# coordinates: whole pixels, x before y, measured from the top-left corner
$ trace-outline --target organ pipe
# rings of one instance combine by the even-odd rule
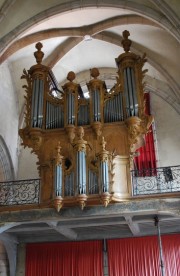
[[[103,136],[102,135],[101,146],[101,151],[98,155],[99,159],[99,167],[100,183],[102,199],[103,203],[105,207],[107,206],[110,200],[109,185],[109,153],[105,148],[106,143]]]
[[[123,92],[124,106],[124,117],[127,118],[136,116],[143,117],[144,111],[143,89],[143,85],[142,81],[144,76],[145,71],[142,71],[142,68],[145,62],[146,62],[145,55],[141,58],[141,57],[131,52],[130,53],[131,40],[128,39],[129,35],[130,35],[128,31],[124,31],[123,34],[123,38],[122,43],[125,53],[121,54],[116,60],[116,61],[118,68],[118,73],[119,77],[122,81]]]
[[[32,79],[32,94],[31,103],[32,101],[31,110],[31,127],[37,128],[41,128],[43,127],[44,111],[44,96],[46,92],[47,88],[47,84],[46,82],[49,68],[41,64],[44,53],[41,51],[42,45],[40,42],[36,44],[36,49],[38,50],[34,53],[35,59],[36,57],[37,64],[31,67],[29,71],[29,73]]]
[[[64,85],[63,88],[65,94],[64,98],[65,104],[65,126],[72,125],[77,125],[77,117],[78,91],[78,85],[72,81],[75,79],[75,73],[71,71],[72,72],[69,72],[66,79],[70,81]]]
[[[62,172],[63,174],[62,169],[62,164],[57,164],[55,167],[54,178],[55,184],[54,182],[55,186],[55,192],[56,196],[62,196]]]
[[[86,191],[86,185],[87,187],[86,178],[86,149],[87,141],[86,141],[83,139],[84,135],[84,131],[83,127],[78,127],[77,132],[77,136],[74,142],[74,146],[76,154],[76,181],[77,189],[76,191],[77,195],[77,199],[82,209],[84,208],[86,200],[87,200]]]
[[[54,168],[54,195],[55,193],[54,200],[54,204],[57,211],[59,212],[60,208],[61,209],[63,202],[63,166],[63,157],[61,154],[61,150],[60,141],[56,149],[56,154]]]
[[[87,85],[90,95],[90,122],[93,123],[99,122],[103,123],[104,122],[103,113],[104,93],[104,82],[96,78],[99,76],[99,71],[97,68],[93,68],[92,70],[91,68],[91,75],[93,78]]]

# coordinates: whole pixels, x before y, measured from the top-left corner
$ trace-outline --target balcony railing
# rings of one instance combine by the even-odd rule
[[[163,167],[154,169],[150,169],[136,170],[131,171],[132,175],[132,182],[133,196],[147,195],[169,193],[173,193],[180,192],[180,166],[175,166],[171,167]],[[12,181],[0,182],[0,206],[16,205],[39,204],[40,202],[40,179],[32,179],[30,180],[24,180]]]
[[[156,194],[180,192],[180,166],[173,166],[171,167],[164,167],[153,169],[133,170],[132,173],[132,178],[133,196],[144,195]]]
[[[16,181],[0,182],[0,205],[17,205],[34,204],[38,204],[39,202],[40,188],[40,180],[38,179],[33,179],[29,180],[20,180]]]

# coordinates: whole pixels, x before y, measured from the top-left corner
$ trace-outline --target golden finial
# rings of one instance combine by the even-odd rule
[[[91,70],[90,68],[90,73],[93,78],[96,79],[97,79],[97,78],[100,74],[98,69],[96,68],[92,68]]]
[[[58,196],[54,198],[53,203],[54,206],[58,213],[60,211],[63,205],[63,198],[60,196]]]
[[[129,31],[125,30],[124,32],[123,30],[123,39],[121,43],[123,46],[125,52],[129,52],[130,50],[130,48],[132,41],[129,39],[128,38],[130,35]]]
[[[101,197],[101,202],[103,203],[104,207],[107,207],[111,200],[111,195],[107,192],[106,192],[102,194]]]
[[[35,46],[37,50],[38,51],[34,52],[34,55],[36,59],[37,64],[41,64],[42,60],[44,56],[44,54],[41,50],[41,49],[43,46],[44,45],[40,42],[38,42]]]
[[[71,83],[75,78],[76,76],[74,72],[72,71],[70,71],[67,76],[67,81],[68,79]]]
[[[87,196],[85,194],[81,194],[77,196],[77,202],[78,202],[81,209],[82,211],[86,205],[87,200]]]
[[[60,142],[59,140],[57,147],[56,148],[56,165],[58,165],[62,164],[63,155],[62,157],[61,153],[61,149]]]
[[[105,151],[106,142],[104,138],[104,136],[102,136],[101,144],[102,146],[102,150]]]

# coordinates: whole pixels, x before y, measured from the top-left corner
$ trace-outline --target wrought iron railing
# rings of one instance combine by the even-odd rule
[[[130,173],[132,173],[132,176],[133,196],[144,195],[156,194],[180,192],[180,166],[174,166],[170,167],[164,167],[153,169],[134,170]]]
[[[0,206],[9,205],[15,205],[34,204],[38,204],[40,200],[40,179],[32,179],[30,180],[24,180],[12,181],[0,182]]]

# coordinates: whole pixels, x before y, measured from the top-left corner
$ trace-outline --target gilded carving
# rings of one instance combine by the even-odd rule
[[[143,80],[146,70],[142,70],[143,66],[146,61],[146,55],[140,56],[130,52],[131,40],[129,40],[129,32],[124,30],[122,43],[125,52],[119,56],[116,60],[118,68],[118,74],[116,82],[109,92],[106,88],[105,82],[99,79],[99,70],[96,68],[91,69],[91,79],[87,85],[90,95],[89,99],[83,98],[79,91],[79,85],[74,82],[76,76],[74,72],[70,71],[67,76],[68,82],[64,84],[63,91],[58,97],[54,95],[48,67],[41,64],[44,54],[41,50],[42,44],[37,42],[36,46],[37,50],[34,54],[37,62],[37,64],[31,67],[28,71],[24,70],[22,77],[28,83],[24,86],[26,94],[25,98],[26,102],[25,121],[26,127],[20,130],[19,134],[22,139],[24,147],[29,147],[38,157],[38,165],[41,181],[41,203],[45,206],[54,206],[59,213],[61,207],[79,204],[82,210],[87,204],[100,204],[100,201],[105,207],[112,201],[112,192],[114,183],[115,165],[115,159],[116,155],[129,156],[133,158],[135,150],[142,145],[143,136],[148,132],[153,119],[152,116],[145,116],[143,90]],[[125,89],[124,72],[126,68],[130,69],[134,77],[134,88],[133,93],[136,93],[137,101],[136,105],[138,109],[135,116],[127,112],[128,107]],[[87,192],[78,193],[77,172],[77,154],[82,154],[86,162],[83,163],[85,167],[79,169],[87,171],[86,180]],[[62,196],[55,196],[54,189],[54,168],[58,165],[62,165],[62,186]],[[94,178],[90,181],[94,184],[98,185],[98,193],[88,194],[90,170],[93,176],[98,179],[96,184]],[[100,166],[103,162],[107,173],[107,163],[108,165],[108,180],[106,174],[106,182],[108,189],[100,180]],[[69,179],[72,175],[71,183],[66,181],[67,188],[65,186],[65,179]],[[65,192],[68,188],[71,189],[66,197]],[[36,102],[35,107],[32,105]]]
[[[26,95],[24,96],[25,100],[25,123],[27,128],[30,127],[31,117],[31,110],[32,100],[31,102],[32,96],[32,81],[30,76],[26,70],[24,68],[23,72],[23,76],[22,74],[21,79],[25,79],[27,83],[27,85],[25,85],[21,86],[25,89]]]
[[[86,141],[83,139],[84,135],[84,131],[83,127],[78,127],[76,133],[76,137],[73,142],[73,145],[77,152],[78,151],[82,151],[86,152],[86,149],[87,141]]]

